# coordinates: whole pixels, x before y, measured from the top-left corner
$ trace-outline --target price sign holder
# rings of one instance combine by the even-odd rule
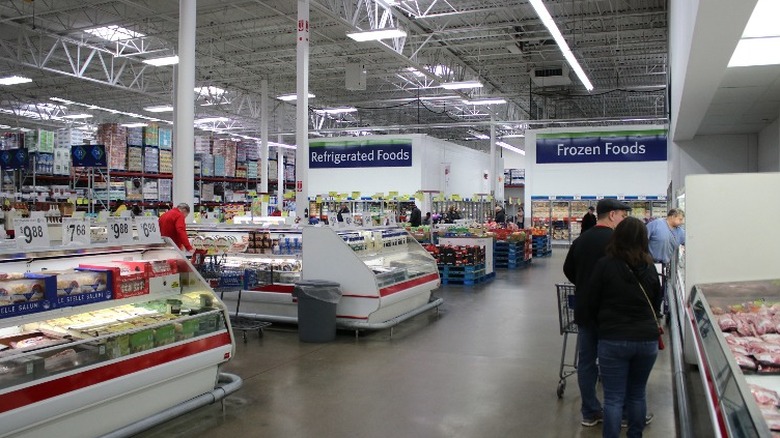
[[[63,218],[62,227],[62,245],[68,245],[72,243],[77,243],[81,245],[88,246],[91,244],[91,238],[90,225],[88,220],[83,218],[75,218],[70,217],[66,218]]]
[[[107,224],[108,242],[115,244],[129,244],[133,243],[132,226],[132,219],[127,217],[110,217]]]
[[[51,244],[46,219],[42,217],[34,218],[18,218],[14,219],[14,227],[15,237],[18,243],[20,249],[33,248],[49,248]]]
[[[137,217],[135,220],[139,242],[156,243],[162,240],[159,228],[158,219],[154,217]]]

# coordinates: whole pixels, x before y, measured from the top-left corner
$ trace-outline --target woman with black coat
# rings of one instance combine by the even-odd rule
[[[659,326],[657,320],[658,310],[663,299],[659,278],[648,249],[648,238],[646,226],[638,219],[630,217],[620,222],[611,237],[606,249],[606,256],[598,261],[590,278],[587,296],[588,311],[596,324],[598,339],[598,360],[604,393],[603,438],[620,437],[621,421],[624,411],[628,422],[628,438],[640,438],[646,422],[646,385],[658,353]]]

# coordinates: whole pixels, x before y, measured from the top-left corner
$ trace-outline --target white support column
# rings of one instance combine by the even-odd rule
[[[284,148],[280,147],[277,147],[277,176],[278,174],[277,183],[277,207],[281,212],[283,209],[283,204],[285,187],[284,168]]]
[[[491,116],[490,135],[490,160],[491,166],[489,171],[490,183],[489,187],[491,196],[495,197],[496,193],[497,179],[497,166],[496,133],[495,124],[493,119]]]
[[[195,211],[194,202],[194,102],[196,25],[196,18],[197,0],[179,0],[179,37],[178,52],[179,60],[176,85],[176,113],[175,120],[177,137],[174,146],[173,191],[173,199],[174,205],[184,202],[190,205],[191,213]],[[188,219],[192,218],[191,214]]]
[[[261,124],[260,128],[261,132],[261,144],[260,157],[262,165],[261,183],[260,192],[264,193],[268,193],[268,134],[269,121],[268,100],[268,83],[266,78],[261,81]]]
[[[309,0],[298,0],[297,43],[297,96],[296,119],[296,160],[295,165],[296,189],[296,215],[301,218],[308,207],[308,197],[309,189],[307,185],[308,163],[308,87],[309,65],[309,20],[310,4]]]

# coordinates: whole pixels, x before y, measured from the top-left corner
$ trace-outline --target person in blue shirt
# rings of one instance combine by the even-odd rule
[[[649,241],[649,249],[654,262],[666,264],[672,260],[679,246],[685,244],[685,232],[683,226],[685,219],[685,212],[681,209],[670,209],[665,220],[658,219],[650,222],[647,226]]]

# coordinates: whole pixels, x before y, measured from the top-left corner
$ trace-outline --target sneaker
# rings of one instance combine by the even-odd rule
[[[603,421],[603,413],[599,413],[589,418],[583,418],[582,422],[581,420],[581,425],[585,427],[592,427],[597,425]]]
[[[649,425],[653,420],[654,418],[654,414],[652,413],[647,413],[646,417],[645,418],[645,425]],[[627,419],[623,419],[621,422],[621,427],[623,428],[627,428],[628,424]]]

